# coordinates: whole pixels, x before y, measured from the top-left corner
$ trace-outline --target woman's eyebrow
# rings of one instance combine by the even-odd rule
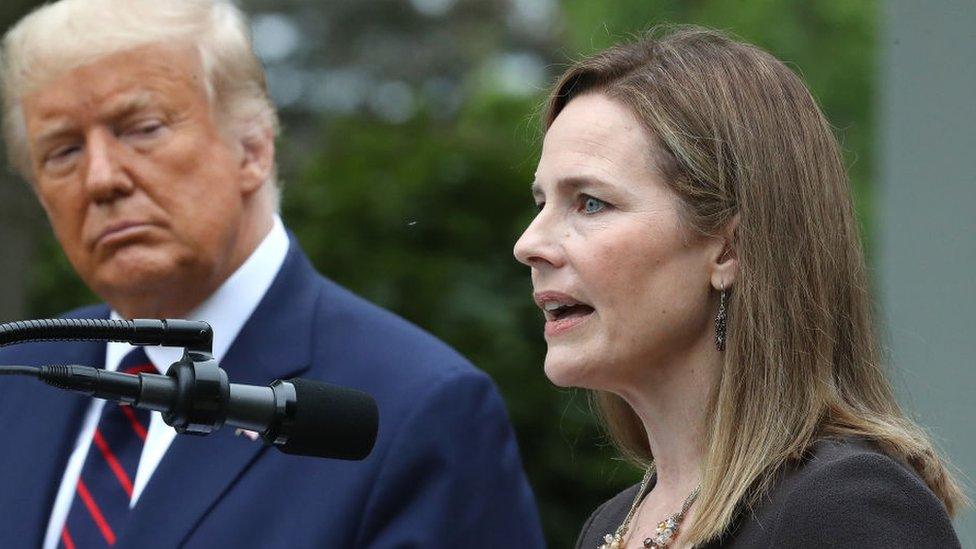
[[[571,192],[577,192],[583,189],[596,189],[611,190],[615,188],[613,185],[599,178],[591,176],[569,176],[559,179],[556,183],[556,187],[558,191]],[[539,198],[544,197],[545,193],[542,189],[542,185],[537,180],[532,183],[531,189],[533,196]]]

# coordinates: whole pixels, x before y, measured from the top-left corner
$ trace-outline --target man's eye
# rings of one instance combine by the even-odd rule
[[[70,146],[66,146],[55,149],[45,157],[45,164],[50,165],[57,165],[67,161],[69,159],[77,152],[81,149],[79,146],[72,145]]]
[[[138,137],[152,137],[159,133],[163,128],[163,124],[157,121],[153,121],[140,124],[135,126],[126,133],[131,136]]]
[[[603,201],[591,196],[587,196],[583,195],[582,211],[586,214],[594,214],[603,210],[608,205]]]

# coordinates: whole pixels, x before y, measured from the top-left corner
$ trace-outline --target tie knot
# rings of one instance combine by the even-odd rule
[[[155,373],[158,371],[146,353],[143,347],[136,347],[125,355],[116,371],[132,374],[137,374],[143,372]]]

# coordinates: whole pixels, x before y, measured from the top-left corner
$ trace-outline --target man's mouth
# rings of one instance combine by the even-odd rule
[[[136,221],[124,221],[111,224],[101,232],[95,241],[95,245],[106,244],[125,239],[151,226],[151,223]]]

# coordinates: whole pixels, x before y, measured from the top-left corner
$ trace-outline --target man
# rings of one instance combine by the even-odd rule
[[[377,399],[381,422],[375,448],[364,462],[349,462],[286,456],[228,428],[208,437],[175,436],[157,414],[140,418],[133,410],[60,392],[29,380],[4,379],[0,386],[0,524],[0,547],[416,547],[541,547],[537,513],[500,399],[488,379],[442,343],[404,321],[365,302],[316,273],[277,216],[274,152],[276,115],[267,98],[263,73],[251,49],[243,16],[227,0],[61,0],[27,15],[4,39],[2,67],[6,141],[12,161],[31,183],[66,255],[81,278],[107,304],[67,313],[68,317],[189,318],[210,321],[215,331],[214,354],[234,382],[264,384],[273,379],[301,376],[366,391]],[[114,369],[164,371],[179,356],[179,349],[136,349],[124,344],[42,343],[0,350],[0,364],[78,363]]]

